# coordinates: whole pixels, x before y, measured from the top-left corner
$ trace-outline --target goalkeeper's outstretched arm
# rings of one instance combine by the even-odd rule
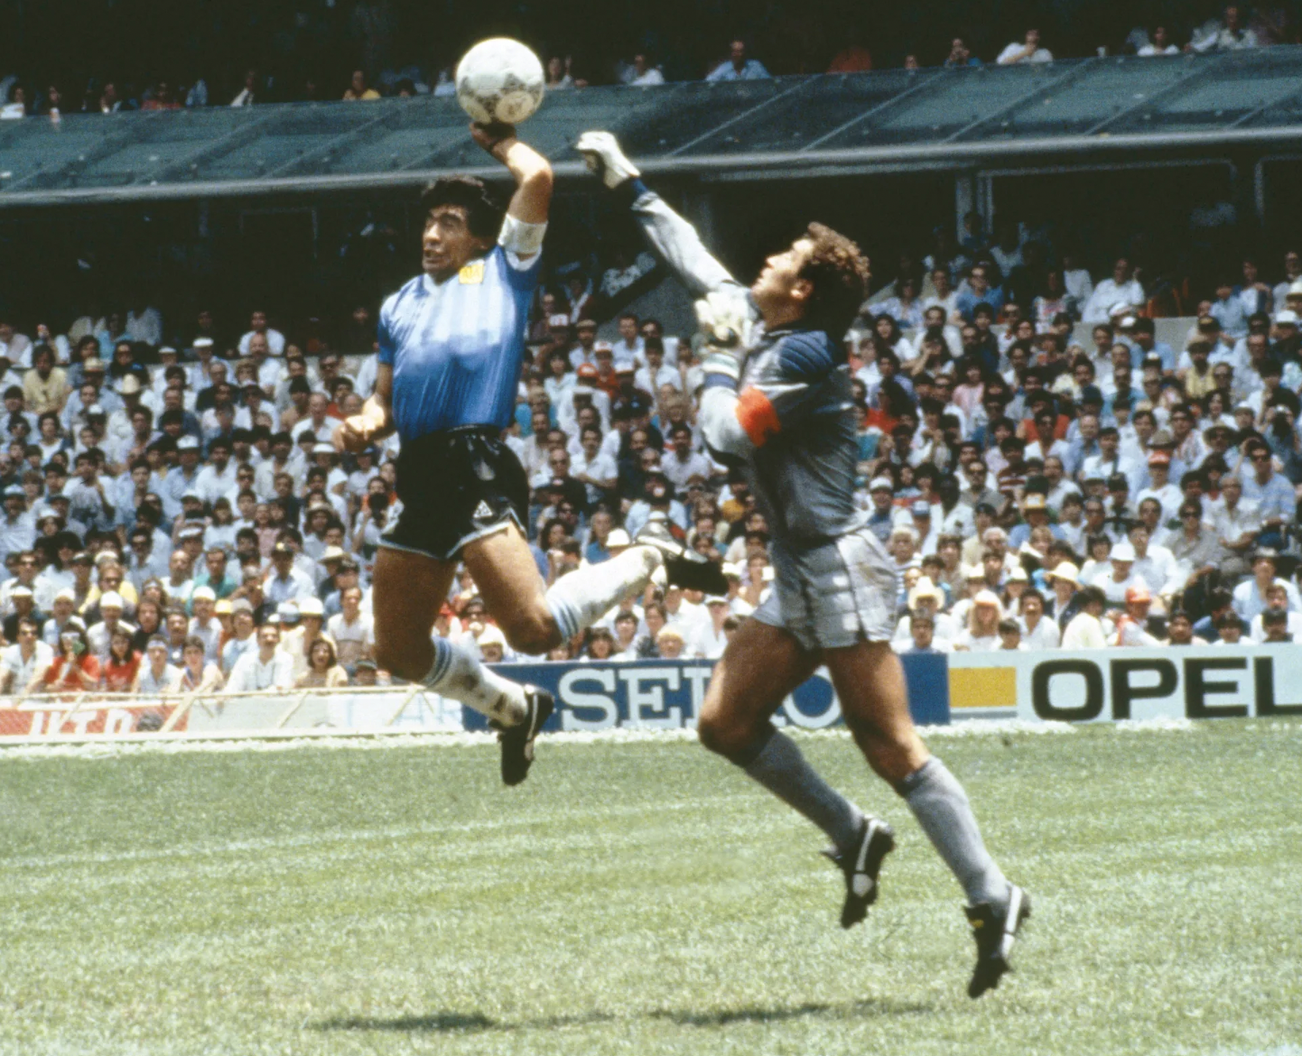
[[[744,298],[746,291],[704,247],[694,227],[671,208],[654,192],[645,187],[639,178],[641,173],[623,153],[613,135],[605,132],[586,132],[578,139],[576,147],[592,170],[613,190],[628,197],[634,214],[651,246],[696,298],[715,291],[735,291]]]

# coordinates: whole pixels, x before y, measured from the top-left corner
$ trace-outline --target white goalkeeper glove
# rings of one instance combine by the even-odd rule
[[[581,134],[574,148],[583,156],[589,170],[600,177],[609,188],[613,189],[625,181],[640,176],[640,171],[625,155],[612,133],[601,131],[592,131]]]
[[[715,289],[694,304],[700,330],[708,348],[702,365],[707,372],[724,373],[736,379],[740,372],[740,360],[745,350],[745,337],[749,321],[749,306],[744,294]]]

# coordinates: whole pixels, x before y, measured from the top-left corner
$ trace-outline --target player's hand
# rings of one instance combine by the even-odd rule
[[[602,131],[583,132],[575,144],[575,150],[582,155],[589,170],[602,179],[609,188],[613,189],[628,180],[640,176],[640,171],[625,155],[613,134]]]
[[[473,121],[470,125],[470,131],[473,139],[480,147],[490,154],[502,143],[507,140],[516,138],[516,130],[514,126],[500,122],[485,124]]]
[[[709,345],[719,350],[737,350],[742,345],[747,322],[745,298],[730,295],[721,291],[712,291],[704,298],[695,302],[695,309],[700,329]]]
[[[365,415],[356,415],[346,419],[340,427],[336,429],[332,437],[336,450],[342,453],[358,453],[371,445],[373,434],[377,431],[376,424]]]

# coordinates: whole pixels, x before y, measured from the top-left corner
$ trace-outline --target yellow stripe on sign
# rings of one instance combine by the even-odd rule
[[[951,666],[949,670],[950,709],[977,708],[1016,707],[1016,669],[1012,667],[959,667]]]

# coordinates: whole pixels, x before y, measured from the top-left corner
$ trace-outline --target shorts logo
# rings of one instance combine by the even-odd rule
[[[474,519],[484,519],[493,517],[493,511],[486,501],[481,500],[473,514]]]

